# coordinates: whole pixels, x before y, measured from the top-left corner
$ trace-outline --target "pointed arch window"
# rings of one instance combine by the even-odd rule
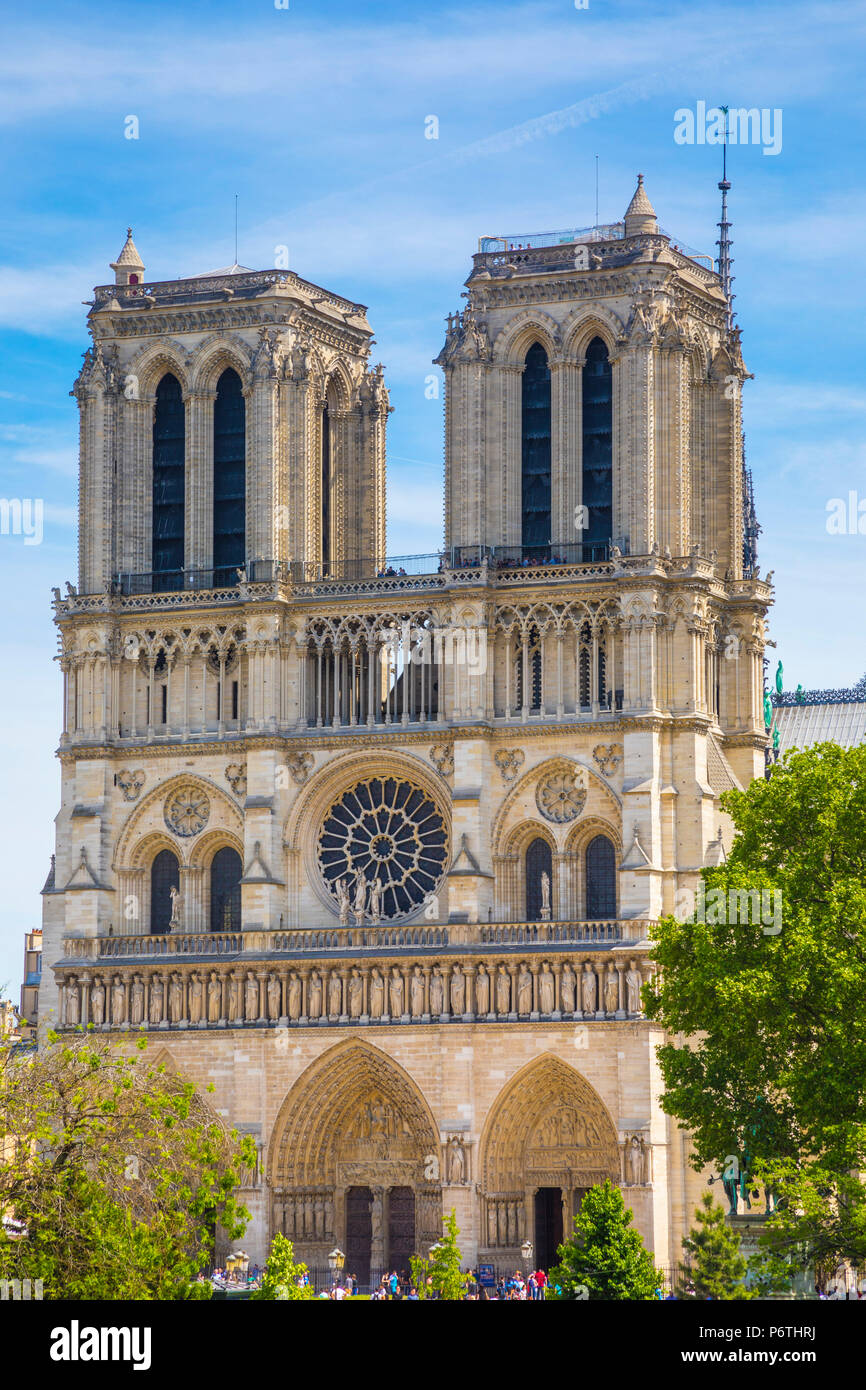
[[[589,512],[582,539],[585,545],[601,547],[607,545],[612,536],[612,374],[607,345],[597,336],[589,343],[582,372],[582,503]],[[596,557],[590,552],[583,557],[590,560]]]
[[[614,919],[616,915],[616,873],[615,852],[613,844],[605,835],[598,835],[592,839],[587,847],[585,856],[586,876],[586,920]]]
[[[241,880],[243,873],[242,862],[238,853],[232,847],[222,847],[213,857],[210,868],[210,928],[212,932],[225,931],[239,931],[241,927]]]
[[[246,529],[245,404],[240,377],[232,368],[227,368],[218,379],[214,412],[213,549],[214,586],[234,585],[236,579],[235,571],[244,566],[246,558]]]
[[[160,380],[156,393],[153,430],[152,505],[152,564],[154,591],[168,591],[183,588],[185,512],[185,413],[180,384],[173,374],[168,373]]]
[[[527,351],[522,379],[522,543],[524,558],[539,561],[549,558],[551,537],[551,377],[547,354],[541,344],[535,342]]]
[[[322,410],[321,423],[321,556],[323,577],[330,575],[331,555],[331,491],[332,487],[331,466],[331,424],[329,408],[326,400]]]
[[[543,905],[542,874],[546,873],[550,884],[552,880],[552,854],[550,845],[545,839],[538,837],[528,845],[525,858],[526,922],[540,921]]]
[[[160,934],[169,932],[172,910],[171,889],[179,890],[179,862],[172,850],[164,849],[155,856],[151,866],[151,883],[150,928],[151,934]]]

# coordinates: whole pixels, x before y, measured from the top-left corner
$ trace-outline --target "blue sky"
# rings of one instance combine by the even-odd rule
[[[130,222],[150,279],[186,275],[231,263],[234,255],[234,194],[240,195],[240,262],[267,268],[283,244],[297,273],[368,305],[395,410],[389,425],[389,547],[392,553],[435,550],[441,539],[442,404],[425,398],[425,378],[442,343],[444,315],[456,309],[478,235],[586,225],[594,220],[596,154],[599,158],[601,221],[621,217],[640,169],[663,226],[684,243],[713,254],[718,214],[718,149],[674,143],[674,111],[698,103],[782,109],[783,147],[775,157],[752,145],[731,151],[736,305],[749,370],[744,412],[761,522],[761,568],[774,568],[777,599],[771,629],[791,687],[852,684],[866,668],[863,610],[865,536],[826,534],[827,501],[866,493],[862,327],[864,311],[864,7],[859,3],[692,3],[603,0],[453,5],[290,0],[288,9],[240,0],[174,5],[152,0],[143,8],[125,4],[0,6],[5,43],[0,62],[3,191],[0,227],[0,440],[3,496],[45,499],[43,544],[0,535],[5,657],[1,665],[4,887],[0,916],[0,979],[17,998],[23,930],[37,924],[59,798],[60,684],[49,589],[76,575],[77,420],[69,391],[87,342],[83,299],[108,279]],[[438,116],[439,140],[425,140],[425,117]],[[123,137],[129,115],[139,118],[139,139]]]

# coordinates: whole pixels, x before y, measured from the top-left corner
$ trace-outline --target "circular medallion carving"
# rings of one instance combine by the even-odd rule
[[[536,791],[536,803],[541,814],[549,821],[560,824],[573,820],[580,815],[586,802],[587,790],[585,783],[573,772],[564,769],[552,773],[539,781]]]
[[[353,894],[359,873],[371,884],[378,880],[381,888],[381,921],[391,921],[411,915],[435,891],[447,867],[447,830],[443,817],[431,797],[408,780],[370,776],[343,794],[326,813],[318,838],[317,856],[324,883],[337,905],[340,901],[336,886],[339,881]]]
[[[172,794],[166,801],[164,814],[167,826],[178,835],[182,837],[190,837],[200,832],[208,822],[210,810],[210,804],[206,795],[196,786],[183,786]]]

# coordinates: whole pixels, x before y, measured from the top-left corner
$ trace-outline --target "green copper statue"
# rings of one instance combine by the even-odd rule
[[[780,659],[778,663],[775,676],[776,692],[781,695],[783,692],[783,665]]]
[[[780,744],[780,732],[778,726],[773,728],[772,739],[772,746],[774,751],[778,752]]]
[[[764,716],[765,726],[768,730],[772,723],[772,709],[769,692],[765,690],[764,697]]]

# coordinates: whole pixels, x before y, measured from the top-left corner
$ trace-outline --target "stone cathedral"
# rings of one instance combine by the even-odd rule
[[[730,829],[717,798],[763,772],[762,659],[770,587],[756,569],[743,464],[740,386],[747,375],[720,275],[661,231],[641,178],[622,221],[588,231],[482,240],[438,358],[445,382],[445,495],[443,551],[412,564],[386,558],[385,442],[390,400],[364,307],[285,271],[230,268],[189,278],[149,282],[131,234],[88,313],[91,341],[73,392],[80,410],[79,575],[54,602],[63,679],[62,788],[54,862],[44,890],[44,1017],[57,1027],[148,1033],[152,1052],[205,1087],[215,1111],[258,1143],[259,1161],[243,1197],[253,1216],[243,1247],[260,1262],[277,1230],[317,1269],[338,1244],[362,1283],[428,1249],[455,1207],[465,1259],[513,1269],[528,1238],[534,1263],[549,1267],[586,1189],[608,1177],[619,1185],[660,1265],[673,1266],[705,1180],[688,1168],[688,1137],[659,1109],[658,1028],[641,1014],[651,926],[723,851]]]

